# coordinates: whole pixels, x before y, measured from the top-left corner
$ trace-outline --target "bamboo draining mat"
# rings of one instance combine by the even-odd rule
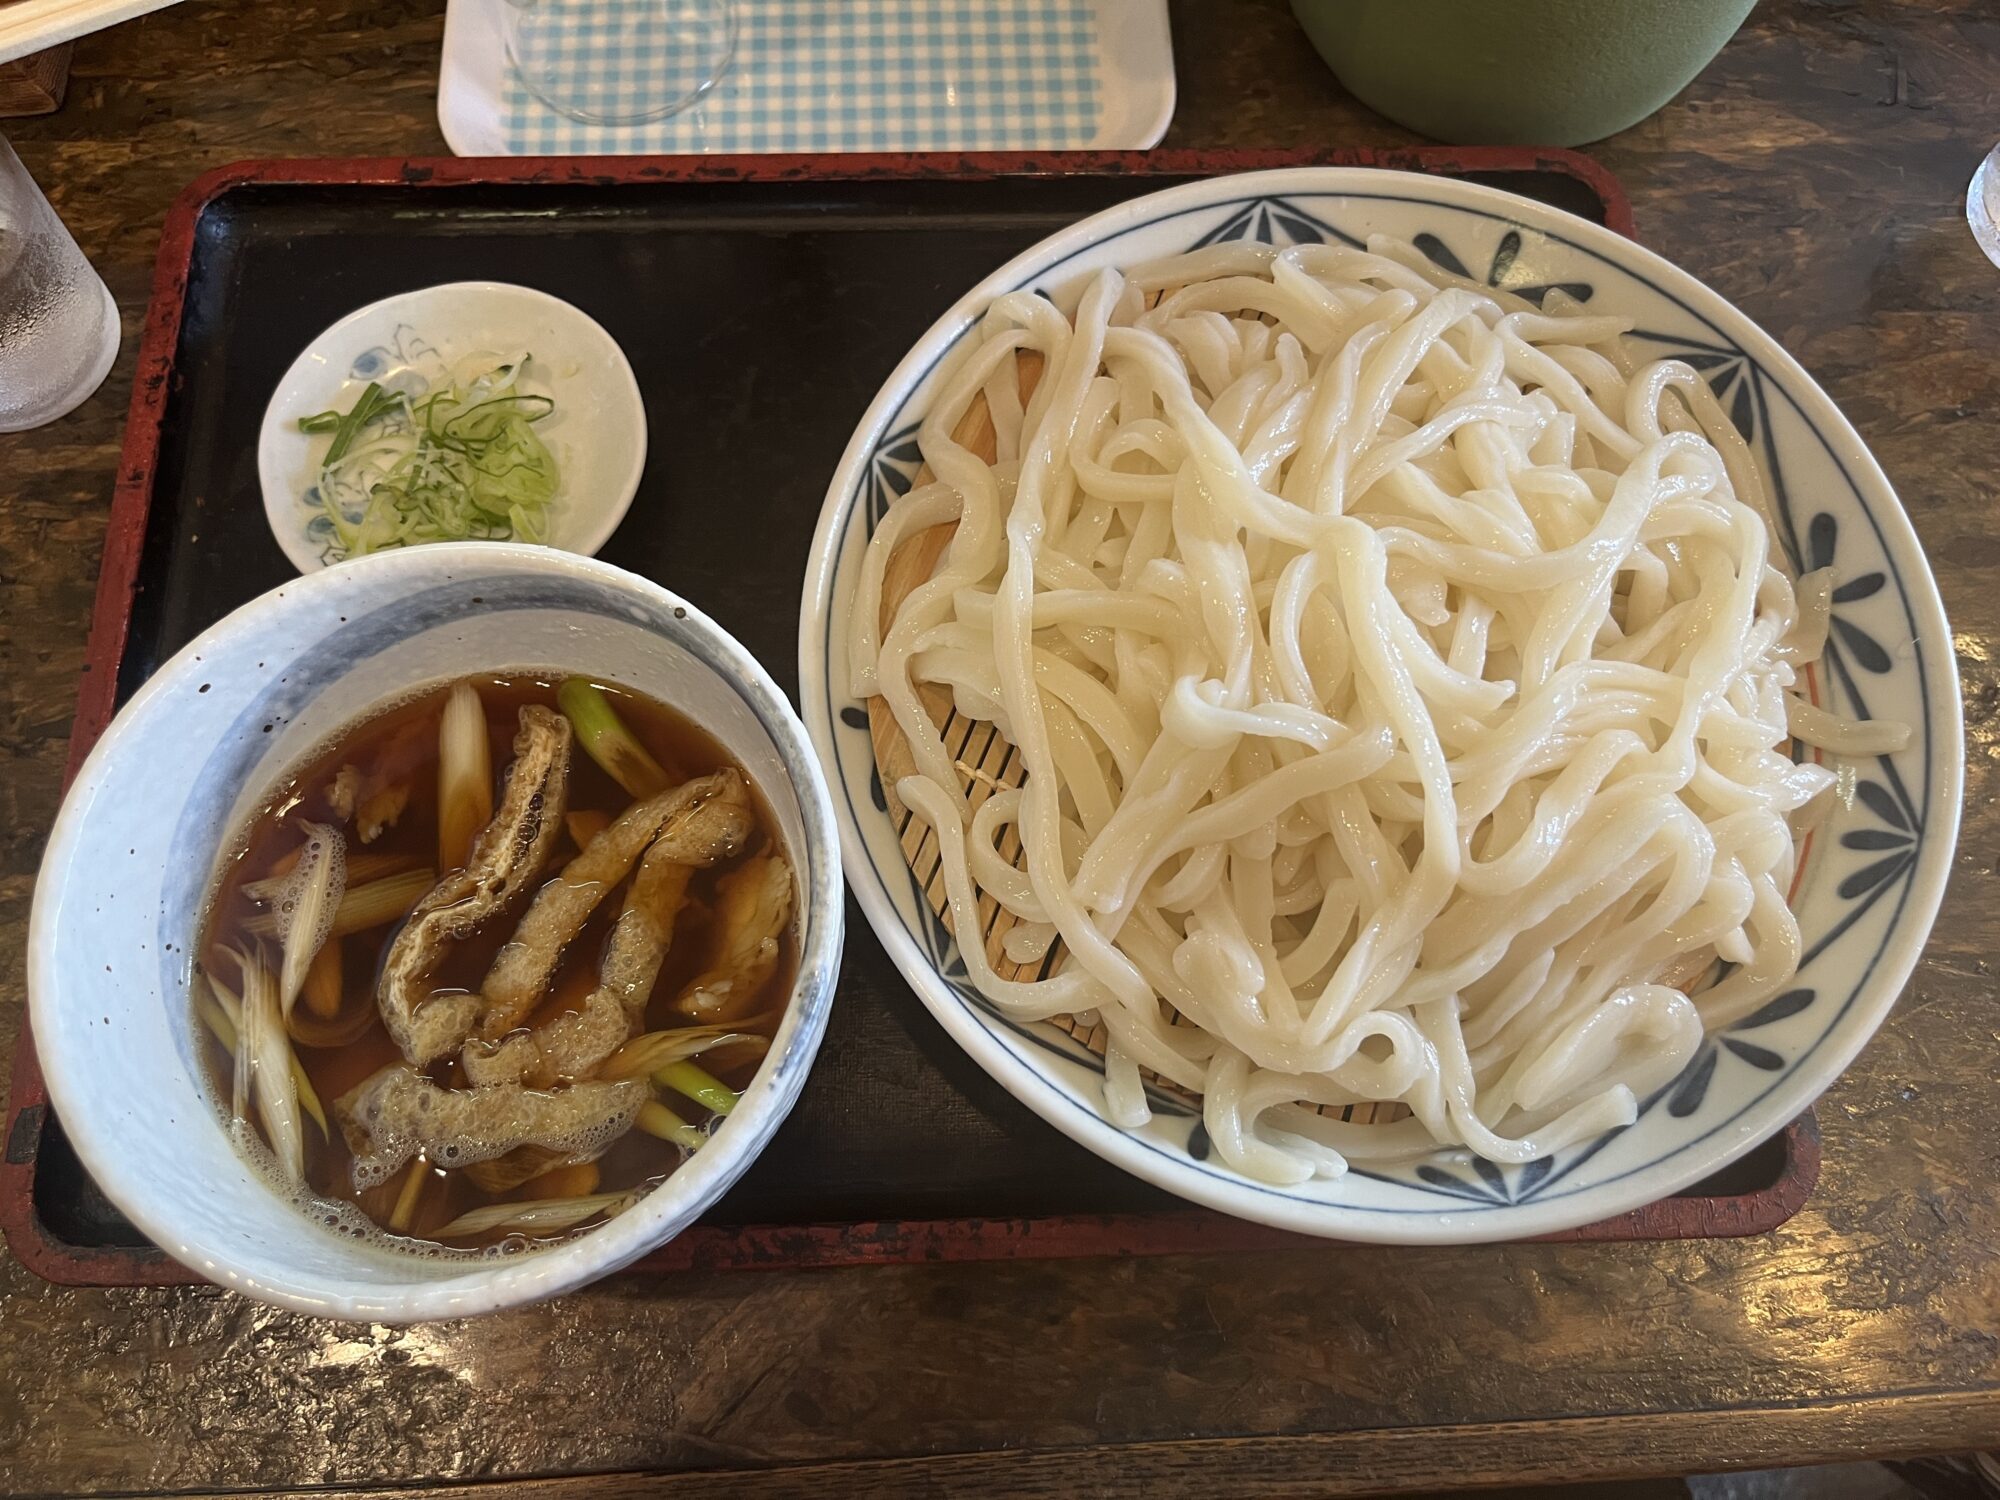
[[[868,700],[871,741],[890,816],[898,829],[902,852],[932,908],[957,938],[945,889],[940,850],[933,830],[901,803],[894,790],[899,779],[917,770],[907,740],[882,696]],[[957,714],[949,690],[925,684],[920,697],[953,756],[971,809],[976,810],[996,791],[1022,786],[1026,774],[1014,747],[993,726]],[[908,594],[930,577],[957,526],[950,522],[908,537],[886,564],[882,596],[882,633]],[[1019,920],[988,894],[979,898],[983,942],[990,962],[1003,978],[1030,982],[1053,972],[1060,958],[1059,944],[1041,963],[1020,966],[1007,958],[1002,942]],[[954,439],[989,463],[995,459],[996,437],[984,396],[977,396],[954,430]],[[1025,406],[1041,373],[1041,356],[1027,352],[1018,361],[1020,392]],[[1101,1027],[1087,1028],[1068,1016],[1053,1022],[1102,1053]],[[999,848],[1010,861],[1020,860],[1020,839],[1010,824]],[[931,482],[934,476],[926,463],[911,482],[913,490]]]

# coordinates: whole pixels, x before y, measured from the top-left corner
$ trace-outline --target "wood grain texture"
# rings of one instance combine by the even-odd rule
[[[49,113],[59,108],[65,95],[73,44],[65,43],[0,64],[0,118],[33,116]]]
[[[11,1492],[391,1485],[663,1470],[683,1477],[595,1480],[605,1493],[985,1490],[1307,1494],[1775,1463],[1962,1447],[2000,1436],[2000,1021],[1989,963],[2000,938],[2000,425],[2000,276],[1976,250],[1961,217],[1966,180],[2000,128],[2000,16],[1987,0],[1766,0],[1710,70],[1655,118],[1593,149],[1633,194],[1641,238],[1740,304],[1830,388],[1896,482],[1934,561],[1957,634],[1969,740],[1966,818],[1956,876],[1924,961],[1882,1034],[1821,1104],[1826,1171],[1804,1212],[1755,1240],[1423,1250],[1318,1247],[1263,1255],[890,1267],[615,1282],[542,1308],[408,1330],[316,1323],[203,1289],[63,1290],[0,1263],[0,1485]],[[66,109],[8,132],[137,327],[165,207],[196,174],[246,156],[431,153],[441,0],[308,0],[286,7],[194,2],[79,42]],[[16,1030],[31,879],[55,806],[131,369],[131,349],[103,392],[58,425],[0,441],[0,1039]],[[1279,0],[1191,0],[1174,7],[1181,94],[1172,145],[1394,145],[1412,139],[1341,96]],[[883,964],[857,915],[857,961]]]
[[[1485,1423],[1434,1429],[1382,1429],[1261,1439],[1227,1439],[784,1466],[753,1473],[709,1469],[672,1474],[631,1472],[520,1481],[505,1485],[442,1485],[424,1492],[436,1500],[616,1500],[814,1496],[829,1500],[890,1495],[952,1494],[1066,1497],[1086,1492],[1110,1500],[1151,1500],[1182,1495],[1208,1500],[1226,1475],[1227,1493],[1277,1500],[1287,1497],[1388,1495],[1462,1481],[1470,1459],[1485,1473],[1508,1475],[1511,1494],[1545,1494],[1526,1486],[1569,1485],[1586,1480],[1631,1478],[1664,1466],[1708,1472],[1758,1468],[1767,1452],[1786,1452],[1799,1429],[1809,1424],[1827,1462],[1858,1454],[1892,1457],[1917,1450],[1885,1447],[1871,1425],[1888,1405],[1878,1401],[1778,1414],[1750,1430],[1732,1414],[1685,1413],[1666,1420],[1628,1417],[1584,1418],[1552,1423]],[[1982,1415],[1959,1397],[1912,1397],[1901,1402],[1902,1432],[1919,1447],[1964,1445],[1967,1419]],[[407,1490],[359,1491],[354,1500],[393,1500]]]

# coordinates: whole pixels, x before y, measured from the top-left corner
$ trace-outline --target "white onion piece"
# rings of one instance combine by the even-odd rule
[[[468,1237],[501,1229],[555,1231],[573,1228],[596,1216],[614,1217],[638,1198],[638,1193],[623,1191],[559,1199],[493,1204],[469,1211],[434,1232],[429,1236],[439,1240]]]
[[[438,802],[439,870],[448,871],[464,867],[475,838],[493,817],[493,781],[489,739],[482,699],[470,683],[461,682],[450,692],[441,715],[439,737]]]
[[[307,837],[295,867],[286,877],[274,903],[274,915],[282,948],[282,975],[279,988],[282,1018],[288,1021],[312,961],[327,938],[346,887],[345,838],[336,827],[306,821],[301,825]]]
[[[243,963],[238,1059],[249,1062],[247,1071],[239,1060],[239,1077],[248,1071],[248,1083],[267,1142],[289,1182],[298,1183],[304,1179],[303,1136],[299,1093],[293,1073],[293,1060],[272,975],[254,955]]]

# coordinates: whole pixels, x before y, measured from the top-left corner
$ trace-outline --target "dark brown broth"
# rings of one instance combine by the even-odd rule
[[[298,819],[335,822],[327,790],[342,766],[383,767],[411,783],[411,798],[393,826],[363,845],[353,824],[346,825],[348,857],[394,855],[421,869],[437,863],[438,723],[449,685],[350,727],[277,788],[241,835],[210,907],[201,950],[203,963],[234,988],[236,964],[219,949],[246,943],[245,921],[266,909],[241,889],[270,875],[301,843]],[[293,1046],[328,1113],[332,1140],[324,1140],[310,1117],[303,1120],[307,1181],[314,1193],[354,1204],[384,1229],[410,1168],[365,1193],[352,1188],[350,1154],[333,1114],[335,1100],[401,1056],[377,1016],[357,1040],[333,1047]],[[696,873],[649,1003],[645,1031],[693,1024],[672,1009],[673,1001],[715,956],[712,905],[718,879],[757,853],[780,852],[775,821],[752,784],[760,828],[734,860]],[[665,706],[622,689],[605,688],[619,715],[675,782],[736,764],[718,743],[690,720]],[[471,678],[485,707],[497,806],[523,705],[556,706],[557,680],[528,676]],[[548,993],[529,1023],[536,1026],[571,1008],[591,989],[604,943],[622,902],[623,884],[606,894],[563,959]],[[509,1192],[486,1193],[463,1172],[430,1168],[407,1233],[419,1239],[482,1204],[552,1197],[547,1185],[533,1179]],[[678,1147],[634,1128],[598,1158],[596,1192],[620,1191],[661,1179],[681,1160]],[[374,984],[400,921],[335,940],[342,944],[342,1017],[375,1008]],[[451,951],[433,979],[433,990],[477,989],[495,953],[511,934],[528,897]],[[567,811],[620,815],[634,800],[576,744],[571,760]],[[757,1030],[770,1033],[793,984],[796,961],[796,919],[787,926],[784,955],[742,1015],[766,1017]],[[701,1058],[701,1065],[735,1089],[746,1085],[758,1062],[739,1050]],[[230,1100],[233,1059],[199,1020],[219,1099]],[[662,1099],[677,1115],[699,1125],[707,1113],[693,1100],[671,1093]],[[446,1059],[425,1070],[440,1085],[462,1084],[456,1060]],[[543,877],[551,876],[579,850],[565,832]],[[497,1233],[449,1242],[467,1249],[511,1237]]]

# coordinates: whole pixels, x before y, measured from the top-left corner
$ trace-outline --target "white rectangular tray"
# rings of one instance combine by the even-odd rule
[[[707,100],[680,115],[633,127],[611,128],[575,123],[533,99],[510,73],[502,42],[503,0],[449,0],[437,99],[440,126],[453,151],[462,156],[1146,148],[1158,142],[1173,115],[1175,80],[1166,0],[737,0],[740,30],[734,67]]]
[[[173,4],[176,0],[13,0],[0,4],[0,64]]]

